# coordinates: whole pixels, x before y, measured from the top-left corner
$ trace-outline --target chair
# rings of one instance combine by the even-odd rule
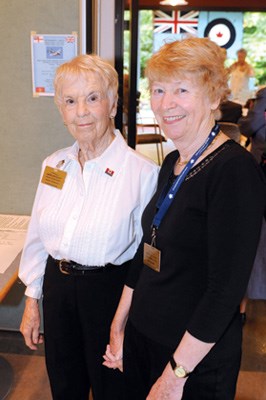
[[[156,146],[158,163],[160,166],[164,158],[163,143],[167,141],[164,135],[162,134],[159,126],[155,120],[147,119],[146,123],[142,118],[138,120],[136,125],[137,129],[136,142],[137,145],[146,144],[155,144]]]
[[[230,138],[232,139],[238,143],[240,143],[241,134],[240,131],[239,127],[236,123],[218,121],[218,123],[220,127],[224,134],[225,134]]]

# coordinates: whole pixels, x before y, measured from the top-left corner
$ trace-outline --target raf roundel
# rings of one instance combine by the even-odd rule
[[[209,39],[213,41],[218,45],[223,48],[227,49],[232,46],[232,45],[235,41],[236,37],[236,31],[232,23],[227,19],[223,18],[219,18],[211,21],[206,27],[204,33],[204,37],[209,37]]]

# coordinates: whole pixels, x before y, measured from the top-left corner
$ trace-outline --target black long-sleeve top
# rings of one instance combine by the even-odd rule
[[[239,304],[244,296],[256,252],[266,200],[266,184],[259,168],[252,155],[231,139],[210,154],[190,171],[167,212],[157,232],[156,246],[161,252],[161,271],[157,272],[143,264],[143,242],[151,243],[151,226],[158,198],[169,183],[178,154],[177,150],[171,153],[166,158],[160,172],[157,191],[146,208],[142,218],[143,238],[135,257],[127,281],[129,287],[135,288],[129,317],[134,326],[142,333],[157,342],[175,348],[186,330],[200,340],[207,342],[218,342],[239,312]]]

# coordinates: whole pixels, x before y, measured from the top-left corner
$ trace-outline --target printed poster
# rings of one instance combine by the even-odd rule
[[[54,91],[53,82],[56,68],[63,63],[77,56],[77,33],[67,34],[57,34],[53,35],[49,34],[38,34],[35,32],[31,32],[31,45],[32,67],[33,96],[54,96]]]

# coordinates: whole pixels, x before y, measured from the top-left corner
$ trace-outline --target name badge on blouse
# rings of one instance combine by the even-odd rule
[[[47,166],[46,165],[41,181],[44,184],[57,188],[61,190],[62,189],[66,178],[67,172],[64,171],[59,169]]]
[[[144,243],[144,251],[143,260],[144,264],[157,272],[160,272],[161,252],[161,251],[151,245],[147,244],[149,243]]]

